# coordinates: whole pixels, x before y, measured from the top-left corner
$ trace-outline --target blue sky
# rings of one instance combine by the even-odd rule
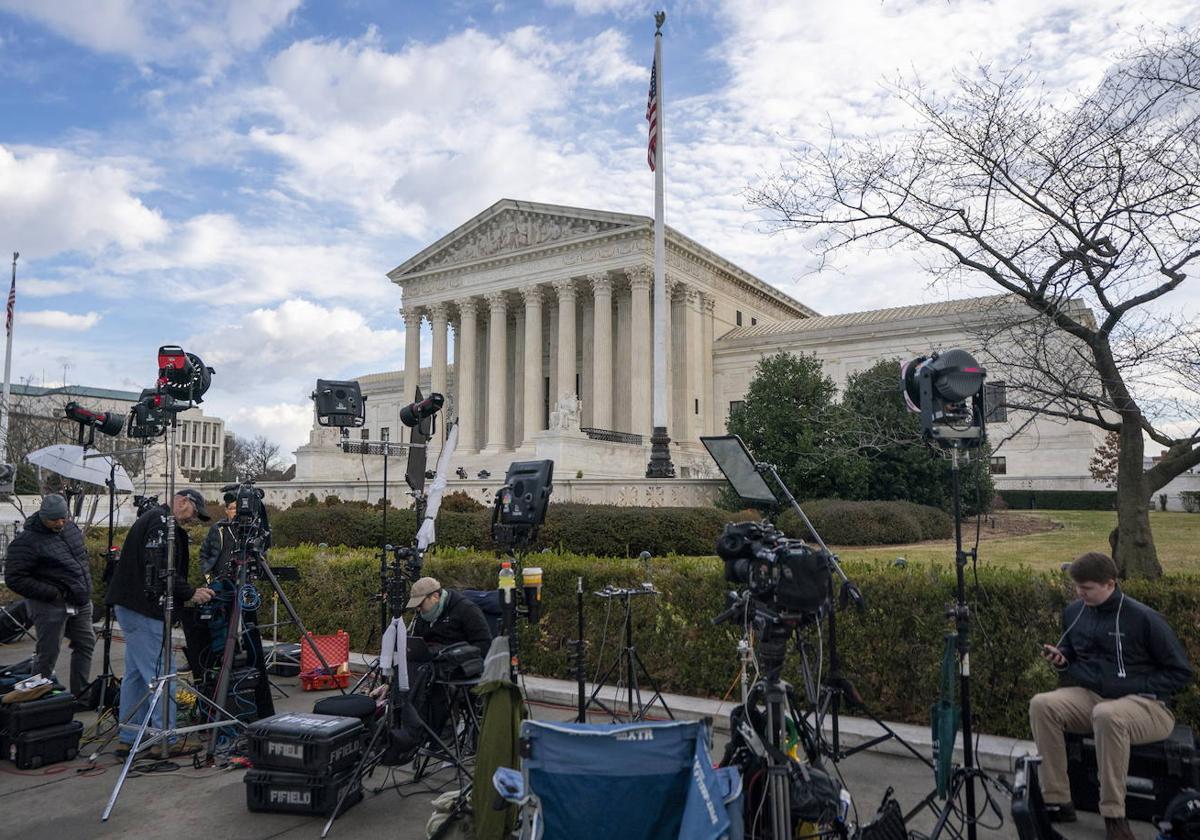
[[[404,352],[399,292],[383,275],[432,241],[503,197],[652,214],[653,180],[645,164],[645,102],[656,4],[624,0],[503,0],[493,3],[263,0],[0,0],[0,253],[21,251],[14,378],[79,383],[136,390],[151,384],[157,345],[180,342],[218,369],[206,406],[242,435],[265,433],[289,449],[306,439],[313,380],[398,368]],[[776,169],[799,139],[817,139],[830,123],[848,135],[901,131],[912,121],[883,85],[898,74],[917,74],[935,89],[980,61],[1010,63],[1024,57],[1063,95],[1092,85],[1142,28],[1200,24],[1200,11],[1192,0],[960,0],[840,2],[683,0],[666,6],[665,75],[669,223],[825,314],[983,292],[933,285],[907,254],[863,252],[834,272],[813,273],[813,257],[795,237],[766,235],[745,204],[743,190]]]

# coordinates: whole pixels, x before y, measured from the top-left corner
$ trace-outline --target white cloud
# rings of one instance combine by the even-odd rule
[[[159,212],[148,208],[137,195],[153,187],[144,164],[131,159],[111,158],[86,159],[63,149],[0,146],[0,226],[28,260],[74,250],[95,254],[112,245],[133,249],[161,239],[169,228]]]
[[[198,3],[191,0],[0,0],[0,8],[37,22],[64,38],[94,51],[122,55],[140,63],[176,64],[191,61],[202,62],[208,72],[218,72],[238,53],[255,49],[276,29],[285,23],[301,0],[208,0]]]
[[[398,368],[404,345],[404,330],[373,328],[362,314],[342,306],[324,307],[306,300],[294,299],[273,308],[259,308],[210,330],[191,337],[185,345],[216,370],[211,388],[205,399],[206,412],[224,418],[243,437],[261,433],[282,445],[288,453],[305,440],[312,421],[312,404],[306,401],[318,377],[339,378],[367,370]]]
[[[69,294],[79,291],[83,288],[83,284],[75,281],[56,280],[20,277],[18,291],[20,296],[41,297],[51,297]]]
[[[587,15],[613,14],[627,16],[639,11],[646,11],[648,16],[651,5],[642,0],[545,0],[550,7],[570,7],[578,14]]]
[[[307,441],[313,420],[313,406],[311,402],[295,403],[281,402],[276,404],[240,407],[224,419],[226,431],[251,439],[258,435],[264,435],[271,441],[279,444],[281,448],[280,456],[289,463],[294,461],[293,450]]]
[[[96,312],[89,312],[85,314],[74,314],[56,310],[43,310],[19,313],[13,318],[18,324],[40,326],[58,330],[73,331],[85,331],[90,329],[101,320],[101,315]]]

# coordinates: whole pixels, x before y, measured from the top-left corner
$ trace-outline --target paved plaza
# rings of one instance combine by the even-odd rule
[[[246,809],[242,769],[193,769],[186,758],[176,771],[143,775],[127,781],[109,822],[101,823],[100,816],[121,769],[109,746],[90,764],[86,759],[98,744],[85,746],[77,760],[32,771],[19,771],[9,762],[0,763],[0,838],[34,837],[64,840],[79,838],[122,838],[126,840],[157,840],[161,838],[318,838],[324,819],[280,814],[252,813]],[[844,759],[839,766],[862,818],[873,812],[887,788],[891,786],[905,811],[928,793],[933,779],[924,764],[903,755],[894,743]],[[412,840],[425,837],[433,794],[419,793],[405,797],[390,791],[368,795],[335,823],[330,838]],[[527,685],[534,718],[567,719],[573,716],[571,701],[573,683],[531,678]],[[723,748],[723,714],[729,710],[710,701],[668,696],[667,701],[680,716],[710,715],[717,721],[716,754]],[[301,692],[295,678],[274,678],[287,697],[276,694],[278,711],[311,711],[313,702],[328,694]],[[1023,752],[1024,742],[985,738],[980,749],[986,767],[1008,766],[1010,752]],[[1071,840],[1103,836],[1102,822],[1095,814],[1081,814],[1080,822],[1062,831]],[[843,719],[846,743],[851,744],[876,731],[868,720]],[[0,663],[17,661],[33,653],[28,640],[0,647]],[[1009,802],[1000,800],[1005,823],[1000,830],[980,829],[980,838],[1017,838],[1008,814]],[[934,821],[931,814],[916,818],[909,828],[927,833]],[[113,645],[114,671],[121,674],[123,646],[118,638]],[[1147,823],[1133,823],[1137,837],[1150,840],[1155,833]],[[898,727],[898,731],[918,743],[924,733],[917,727]],[[90,734],[96,714],[78,715]],[[383,781],[382,771],[367,782],[368,791]],[[68,656],[65,646],[58,670],[66,674]]]

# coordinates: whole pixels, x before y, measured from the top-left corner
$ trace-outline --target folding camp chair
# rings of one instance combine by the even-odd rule
[[[520,806],[520,837],[524,840],[597,840],[619,837],[623,840],[742,840],[741,780],[736,768],[713,769],[709,755],[707,724],[697,721],[642,722],[627,724],[585,724],[526,721],[521,726],[522,769],[498,768],[492,782],[503,798]]]

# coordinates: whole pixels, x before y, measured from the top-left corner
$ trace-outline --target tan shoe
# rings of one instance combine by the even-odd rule
[[[1128,821],[1124,818],[1113,818],[1105,817],[1105,834],[1106,840],[1137,840],[1129,825]]]

